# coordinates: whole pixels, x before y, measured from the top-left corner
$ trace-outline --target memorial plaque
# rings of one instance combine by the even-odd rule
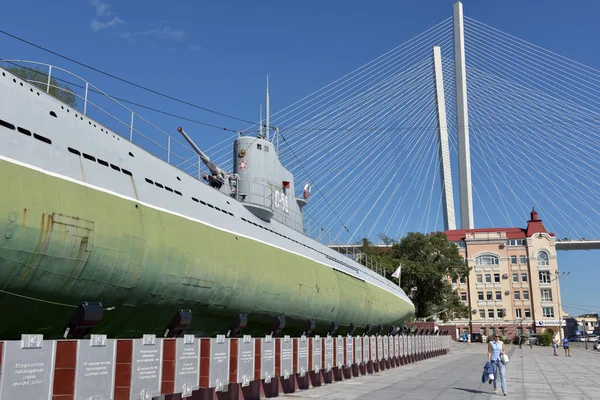
[[[389,356],[390,358],[394,358],[395,357],[394,340],[394,336],[389,336],[388,339]]]
[[[317,374],[322,368],[322,341],[320,336],[316,335],[313,339],[313,343],[312,350],[313,348],[312,360],[313,366],[312,364],[311,369]]]
[[[394,343],[395,355],[396,357],[400,357],[401,356],[400,347],[400,338],[402,338],[398,335],[397,335],[395,336],[394,337]]]
[[[355,361],[354,359],[355,364],[360,365],[363,361],[363,345],[362,347],[363,342],[363,338],[359,336],[355,337]]]
[[[309,351],[308,340],[306,336],[302,335],[301,337],[296,339],[298,344],[297,357],[297,369],[296,373],[301,377],[304,377],[307,371],[309,371],[308,360],[309,359],[308,354]]]
[[[56,341],[43,341],[43,335],[22,335],[21,341],[5,341],[3,345],[2,365],[0,367],[0,399],[51,399],[54,376],[54,369],[56,346]]]
[[[115,379],[116,340],[112,339],[108,340],[106,335],[91,335],[90,340],[77,340],[77,352],[76,371],[74,387],[74,399],[87,399],[108,400],[113,398],[113,391]]]
[[[382,339],[383,343],[383,359],[386,360],[389,358],[389,347],[388,349],[389,343],[389,338],[386,336],[385,335]]]
[[[255,347],[255,342],[250,335],[244,335],[243,338],[238,340],[238,354],[237,377],[237,383],[241,384],[244,387],[249,386],[250,382],[254,380]]]
[[[345,352],[344,339],[341,335],[338,335],[335,341],[336,349],[336,361],[335,366],[338,368],[342,368],[344,364],[344,356]]]
[[[229,382],[230,358],[230,340],[223,335],[217,335],[216,338],[210,338],[210,355],[209,382],[208,387],[213,388],[217,391],[227,391]]]
[[[370,361],[377,361],[377,343],[376,338],[375,336],[371,336],[370,339]]]
[[[348,335],[346,338],[346,361],[345,365],[348,369],[353,363],[354,353],[354,339],[352,336]]]
[[[288,379],[293,373],[293,350],[292,341],[289,335],[285,335],[280,341],[281,348],[280,351],[280,374],[284,379]]]
[[[163,343],[163,339],[156,339],[156,335],[148,335],[144,334],[142,339],[133,339],[133,345],[132,366],[131,387],[130,398],[134,400],[145,400],[161,395],[160,391],[162,374],[162,365]]]
[[[379,361],[383,360],[384,355],[383,352],[383,343],[382,336],[378,335],[377,338],[377,360]]]
[[[333,339],[332,337],[328,335],[325,339],[325,347],[324,351],[325,351],[324,357],[325,355],[325,364],[323,368],[324,368],[326,372],[329,372],[333,366],[333,360],[334,346]]]
[[[270,383],[272,378],[275,377],[275,340],[269,335],[261,339],[261,379],[264,379],[266,383]]]
[[[187,397],[191,396],[191,392],[199,389],[200,367],[200,340],[193,335],[186,335],[182,338],[176,338],[176,350],[175,371],[174,390],[175,393],[182,393],[182,397]]]
[[[364,335],[363,340],[363,356],[362,361],[363,363],[367,363],[371,360],[370,355],[370,337]]]

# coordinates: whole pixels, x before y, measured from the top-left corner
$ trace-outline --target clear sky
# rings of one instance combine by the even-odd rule
[[[266,74],[270,77],[272,109],[277,110],[314,91],[452,15],[452,1],[431,0],[409,1],[201,1],[181,0],[165,1],[68,0],[52,2],[33,0],[27,3],[7,2],[3,5],[0,29],[119,76],[200,105],[248,120],[258,120],[258,105],[263,102]],[[465,0],[465,15],[589,66],[600,69],[600,54],[598,49],[600,2],[594,1],[523,0],[483,1]],[[0,34],[0,58],[31,59],[56,64],[80,74],[109,92],[210,123],[233,128],[246,128],[246,124],[173,103],[110,80]],[[560,269],[572,273],[562,281],[564,309],[573,314],[600,311],[600,291],[596,282],[599,251],[558,253]],[[201,134],[201,145],[211,144],[223,137],[220,131],[195,126],[188,129]],[[181,121],[155,116],[152,120],[176,128]]]

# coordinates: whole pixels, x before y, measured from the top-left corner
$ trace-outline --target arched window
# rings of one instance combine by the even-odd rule
[[[499,261],[498,257],[493,255],[483,255],[476,258],[476,265],[498,265]]]
[[[545,251],[539,251],[537,257],[538,261],[538,265],[548,266],[549,254]]]

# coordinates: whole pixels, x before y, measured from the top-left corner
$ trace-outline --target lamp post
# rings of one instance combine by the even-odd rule
[[[562,316],[561,312],[562,308],[560,291],[559,286],[557,283],[558,306],[559,326],[559,339],[562,343],[563,336],[562,322]],[[557,280],[570,274],[570,272],[561,272],[560,273],[558,269],[555,272],[555,277],[548,282],[550,283]]]

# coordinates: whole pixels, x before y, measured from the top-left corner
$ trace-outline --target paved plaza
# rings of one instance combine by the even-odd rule
[[[487,345],[476,343],[470,344],[454,343],[450,354],[362,377],[356,378],[286,395],[280,397],[294,399],[320,399],[333,400],[368,399],[387,400],[398,399],[407,400],[414,399],[425,400],[486,399],[503,398],[500,391],[500,395],[493,394],[493,385],[481,382],[482,371],[487,355]],[[590,399],[600,399],[600,351],[590,349],[586,351],[583,343],[579,344],[572,343],[572,357],[565,357],[563,349],[559,347],[559,357],[553,356],[552,347],[525,346],[521,349],[514,345],[508,345],[507,350],[510,360],[507,366],[507,377],[508,399],[542,400],[561,399],[567,400]]]

